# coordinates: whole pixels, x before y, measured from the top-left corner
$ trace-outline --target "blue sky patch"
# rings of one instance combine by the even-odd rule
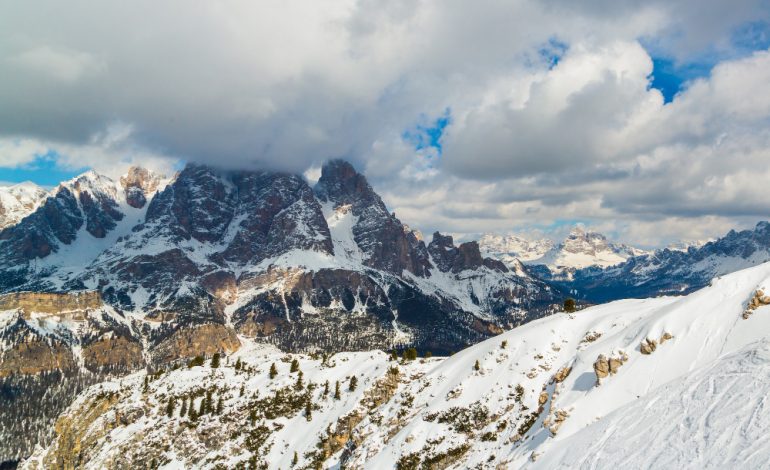
[[[37,157],[33,162],[16,168],[0,168],[0,181],[10,183],[17,183],[27,181],[31,181],[41,186],[50,187],[56,186],[61,182],[72,178],[82,173],[89,168],[85,167],[76,169],[63,169],[57,165],[58,154],[54,152],[50,152],[45,155]]]
[[[428,148],[435,148],[440,155],[442,150],[441,138],[446,128],[451,122],[451,111],[447,108],[442,115],[430,121],[426,117],[422,120],[428,122],[425,124],[418,124],[413,129],[405,131],[402,135],[403,140],[410,142],[414,146],[415,150],[420,150]]]

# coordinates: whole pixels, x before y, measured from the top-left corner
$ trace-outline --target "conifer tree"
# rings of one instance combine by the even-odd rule
[[[311,421],[312,419],[312,403],[310,394],[308,392],[308,394],[305,406],[305,416],[307,421]]]
[[[336,381],[335,386],[335,390],[333,398],[336,400],[340,400],[341,396],[340,393],[340,382],[338,381]]]
[[[290,369],[290,373],[298,372],[299,370],[299,364],[296,358],[292,360]]]
[[[329,391],[329,382],[330,381],[326,380],[324,386],[323,396],[324,398],[328,397]]]
[[[195,399],[191,398],[189,406],[188,416],[191,421],[196,421],[198,417],[198,414],[195,409],[194,404],[194,400]]]
[[[183,417],[186,415],[187,411],[187,399],[188,398],[184,397],[182,403],[179,416],[182,417]]]
[[[480,369],[480,364],[478,360],[476,360],[474,365],[473,368],[475,371],[479,371]]]
[[[355,391],[355,388],[356,390],[358,380],[356,376],[354,375],[353,375],[350,380],[349,385],[349,391]]]
[[[242,384],[240,390],[239,395],[241,398],[244,394],[245,388],[245,384]]]
[[[296,466],[298,463],[298,455],[296,451],[295,450],[291,463],[292,466]]]
[[[242,364],[240,359],[239,357],[236,361],[235,366],[235,370],[240,370],[242,368]]]
[[[204,396],[201,401],[198,411],[198,416],[202,416],[206,413],[207,405],[207,401],[205,396]]]
[[[269,377],[271,380],[275,378],[277,375],[277,369],[275,363],[272,363],[269,372]]]
[[[212,367],[210,368],[218,368],[220,365],[220,355],[218,352],[213,355],[210,366]]]
[[[297,381],[296,382],[294,386],[295,391],[296,390],[302,390],[304,387],[303,379],[303,375],[302,371],[298,371]]]
[[[166,409],[166,413],[168,417],[172,417],[173,415],[174,410],[175,406],[175,398],[176,397],[173,396],[169,397]]]
[[[216,414],[219,415],[222,413],[223,407],[223,397],[220,395],[218,399],[217,405],[216,408]]]
[[[208,390],[205,397],[204,402],[205,403],[204,408],[204,413],[209,414],[207,413],[211,413],[212,409],[213,398],[212,397],[213,393],[212,390]]]

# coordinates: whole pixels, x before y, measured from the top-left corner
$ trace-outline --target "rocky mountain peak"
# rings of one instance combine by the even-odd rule
[[[352,204],[355,212],[364,204],[368,205],[375,204],[377,209],[386,210],[383,202],[370,185],[365,176],[357,172],[349,162],[339,159],[335,159],[323,164],[321,176],[314,189],[319,198],[323,201],[332,201],[336,206],[348,204]]]
[[[0,187],[0,230],[6,227],[17,223],[22,219],[34,211],[48,196],[48,191],[37,185],[31,182],[24,182],[10,186],[4,186]]]
[[[120,184],[124,191],[126,200],[129,205],[135,208],[142,208],[147,202],[147,197],[157,191],[164,176],[156,174],[145,168],[133,166],[128,169],[127,173],[120,177]]]

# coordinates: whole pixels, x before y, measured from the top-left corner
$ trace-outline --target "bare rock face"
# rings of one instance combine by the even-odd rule
[[[610,375],[615,375],[623,364],[628,360],[628,356],[621,351],[617,357],[613,356],[608,358],[603,354],[599,355],[593,366],[597,379],[596,385],[598,386],[601,382],[601,379],[605,378]]]
[[[82,348],[81,353],[85,367],[91,371],[119,372],[126,373],[145,367],[142,342],[130,337],[108,334],[90,342]]]
[[[331,202],[336,207],[350,205],[354,216],[359,219],[353,228],[354,240],[366,257],[366,264],[371,267],[399,275],[405,270],[419,276],[426,276],[430,265],[424,243],[420,241],[412,231],[405,230],[403,225],[394,215],[389,213],[381,198],[376,194],[363,175],[359,173],[347,162],[340,160],[333,160],[323,166],[321,176],[314,189],[317,196],[322,202]]]
[[[762,290],[757,290],[754,295],[749,301],[747,308],[743,311],[742,317],[747,320],[751,315],[758,307],[766,305],[770,305],[770,296],[766,296]]]
[[[479,248],[478,242],[474,241],[463,243],[458,247],[455,247],[453,237],[435,232],[432,240],[428,247],[428,251],[439,269],[443,272],[449,272],[458,273],[467,270],[473,270],[485,266],[490,269],[501,272],[508,272],[508,268],[500,261],[482,257]]]
[[[553,379],[556,383],[560,383],[564,381],[569,375],[571,373],[572,369],[572,368],[568,366],[560,369],[554,374]]]
[[[640,352],[644,355],[650,355],[656,350],[658,343],[656,340],[648,338],[641,342],[640,347]]]
[[[52,314],[59,314],[63,312],[84,311],[90,309],[95,309],[100,308],[103,304],[101,297],[98,291],[84,291],[82,292],[60,293],[19,292],[0,295],[0,310],[12,310],[21,309],[27,317],[32,312]]]
[[[206,357],[218,353],[230,354],[238,350],[241,345],[234,331],[221,324],[209,323],[180,329],[155,347],[152,351],[153,361],[157,364],[165,364],[183,358],[188,358],[200,355]]]
[[[68,371],[75,370],[77,366],[75,359],[69,347],[60,341],[50,340],[40,336],[28,335],[25,341],[15,343],[12,348],[3,352],[0,364],[0,378],[15,375],[35,375],[43,372],[56,371]]]
[[[120,178],[120,184],[124,190],[126,201],[129,205],[135,208],[142,208],[147,202],[147,195],[155,192],[158,188],[163,177],[155,174],[144,168],[132,166],[125,175]]]
[[[594,370],[597,377],[597,381],[608,376],[610,372],[609,362],[605,355],[600,354],[596,360],[593,365]]]

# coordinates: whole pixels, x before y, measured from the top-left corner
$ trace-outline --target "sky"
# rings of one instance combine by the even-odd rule
[[[770,0],[654,0],[643,2],[627,0],[432,0],[196,1],[0,1],[0,182],[31,180],[48,187],[90,168],[115,177],[134,163],[169,174],[186,161],[237,169],[272,169],[313,175],[328,158],[345,158],[362,171],[403,222],[428,233],[438,230],[469,239],[485,232],[521,232],[558,238],[577,222],[639,247],[662,246],[672,241],[708,239],[770,218],[770,87]]]

